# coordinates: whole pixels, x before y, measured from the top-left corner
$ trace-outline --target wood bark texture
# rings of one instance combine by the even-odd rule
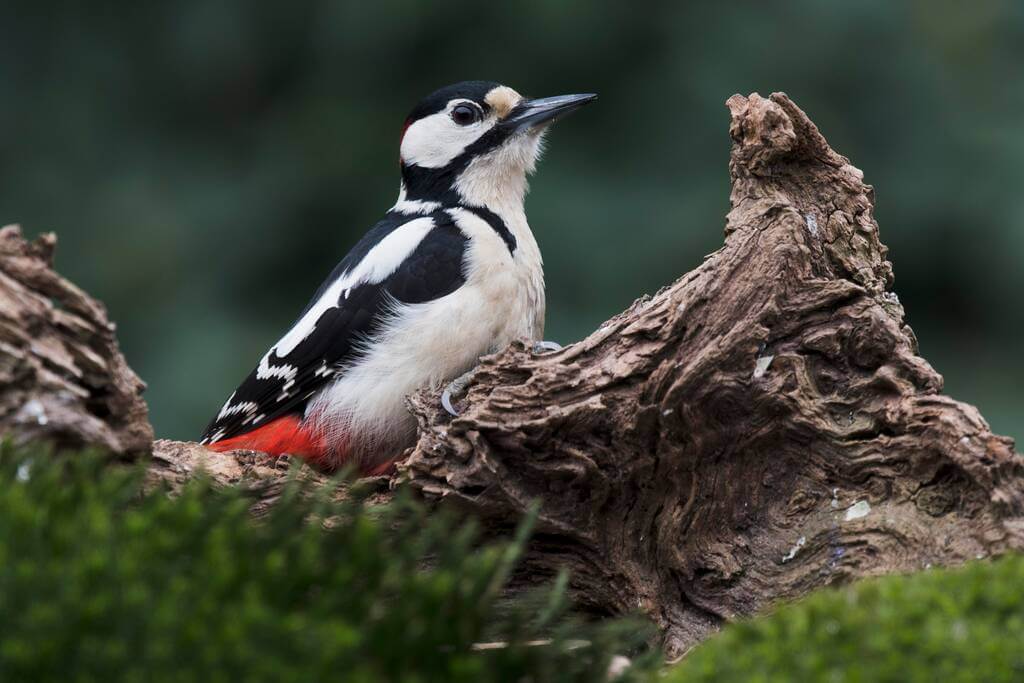
[[[808,117],[783,94],[730,98],[732,192],[724,245],[690,273],[651,297],[644,297],[584,340],[555,353],[538,354],[522,343],[481,361],[453,419],[431,391],[411,396],[410,405],[419,422],[419,438],[391,483],[406,481],[430,500],[455,502],[497,531],[513,526],[535,500],[542,504],[538,525],[520,580],[528,584],[568,567],[576,600],[598,615],[641,611],[660,625],[669,657],[681,655],[724,623],[825,585],[877,574],[917,570],[1024,548],[1024,463],[1008,438],[995,436],[976,409],[942,395],[942,379],[920,355],[892,286],[894,276],[872,214],[873,196],[860,171],[831,149]],[[121,358],[101,306],[49,270],[53,238],[28,245],[9,227],[0,234],[0,369],[5,373],[0,408],[4,428],[19,435],[104,445],[120,452],[137,449],[151,438],[137,379]],[[261,511],[277,497],[288,467],[254,453],[212,454],[194,443],[154,442],[150,478],[176,487],[202,470],[221,483],[252,485]],[[31,401],[42,404],[51,424],[40,424]],[[327,481],[323,475],[307,470],[310,480]]]
[[[23,239],[19,227],[11,225],[0,229],[0,413],[0,432],[20,441],[45,439],[63,447],[97,446],[118,454],[148,452],[154,438],[143,396],[144,383],[128,366],[116,343],[115,330],[102,304],[56,273],[52,268],[56,237],[50,232],[30,243]]]
[[[412,402],[420,427],[419,442],[401,467],[405,477],[428,496],[459,500],[480,516],[506,525],[537,499],[543,504],[529,569],[540,575],[568,566],[578,599],[601,614],[642,610],[662,628],[668,656],[679,656],[722,624],[827,584],[890,572],[903,572],[995,554],[1024,545],[1024,463],[1009,438],[994,436],[976,409],[942,395],[942,377],[917,353],[917,343],[892,288],[893,273],[872,214],[874,193],[847,159],[834,152],[805,114],[782,93],[767,97],[731,97],[731,203],[723,247],[673,285],[637,302],[580,343],[540,357],[520,344],[481,362],[458,417],[451,420],[432,395],[420,394]]]

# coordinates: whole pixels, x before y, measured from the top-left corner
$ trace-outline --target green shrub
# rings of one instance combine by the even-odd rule
[[[648,635],[629,622],[584,625],[567,616],[562,580],[527,602],[499,606],[499,596],[523,543],[525,526],[512,543],[480,546],[473,526],[456,524],[447,514],[427,513],[406,496],[380,510],[355,502],[331,504],[324,493],[308,496],[294,482],[266,517],[254,523],[244,491],[219,491],[203,480],[192,483],[178,497],[140,492],[141,471],[113,468],[99,456],[52,457],[38,452],[33,456],[0,447],[0,681],[260,681],[601,681],[611,656]],[[504,641],[508,646],[480,651],[474,643]]]
[[[914,575],[889,577],[863,582],[838,590],[822,591],[801,602],[779,608],[773,615],[730,626],[695,650],[667,677],[670,682],[730,681],[759,682],[805,681],[854,682],[906,681],[951,682],[1024,680],[1024,556],[1009,556],[993,562],[975,562],[955,570],[930,570]]]

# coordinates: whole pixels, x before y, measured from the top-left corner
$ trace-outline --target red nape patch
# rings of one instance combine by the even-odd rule
[[[284,416],[256,429],[237,436],[215,442],[206,447],[212,450],[222,452],[240,449],[261,451],[273,455],[297,455],[313,462],[322,461],[327,454],[322,438],[303,426],[300,418],[296,416]]]

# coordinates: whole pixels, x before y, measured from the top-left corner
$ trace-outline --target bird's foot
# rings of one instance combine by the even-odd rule
[[[452,396],[459,397],[464,395],[468,386],[473,371],[471,370],[458,377],[448,384],[443,391],[441,397],[441,403],[443,408],[451,415],[457,417],[460,415],[452,403]]]
[[[558,351],[562,349],[562,345],[552,341],[545,341],[536,341],[533,346],[533,352],[536,354],[550,353]]]

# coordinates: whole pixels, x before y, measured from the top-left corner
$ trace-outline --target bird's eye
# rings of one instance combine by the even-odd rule
[[[452,120],[457,124],[461,126],[469,125],[480,120],[480,113],[478,109],[467,104],[459,104],[452,109],[451,116]]]

